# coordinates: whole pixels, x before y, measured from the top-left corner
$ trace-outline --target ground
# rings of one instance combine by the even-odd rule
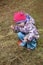
[[[43,0],[0,0],[0,65],[43,65]],[[40,37],[38,41],[37,42],[37,48],[35,50],[29,51],[27,49],[19,47],[17,44],[18,39],[17,34],[12,31],[10,27],[11,24],[15,24],[13,22],[13,13],[17,11],[23,11],[31,15],[35,20],[37,28],[39,32]]]

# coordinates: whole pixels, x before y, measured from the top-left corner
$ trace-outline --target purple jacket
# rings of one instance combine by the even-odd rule
[[[34,26],[35,22],[34,20],[30,15],[30,19],[27,18],[27,22],[26,23],[23,27],[17,26],[14,27],[14,30],[19,32],[19,31],[26,34],[26,35],[28,39],[29,41],[30,39],[30,41],[34,38],[38,39],[39,38],[39,34],[35,25]]]

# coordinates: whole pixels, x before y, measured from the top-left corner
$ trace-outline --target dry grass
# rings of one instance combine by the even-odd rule
[[[11,31],[13,30],[10,29],[10,25],[13,24],[13,13],[16,11],[23,11],[30,14],[35,20],[36,21],[36,25],[38,29],[42,29],[43,30],[43,0],[24,0],[26,1],[22,0],[17,1],[19,0],[1,0],[0,3],[0,65],[43,65],[43,31],[40,31],[39,30],[40,38],[38,41],[37,48],[36,49],[32,51],[28,51],[24,48],[18,47],[17,43],[18,39],[17,34]]]

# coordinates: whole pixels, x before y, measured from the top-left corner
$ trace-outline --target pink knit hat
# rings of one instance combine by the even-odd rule
[[[27,21],[26,20],[26,15],[22,12],[18,12],[14,13],[14,18],[13,19],[15,23],[19,23]]]

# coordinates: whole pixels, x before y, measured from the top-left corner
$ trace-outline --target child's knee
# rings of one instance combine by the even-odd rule
[[[21,40],[22,39],[24,38],[24,34],[23,34],[20,32],[19,31],[18,36]]]
[[[21,32],[16,33],[18,34],[18,38],[19,36],[20,38]]]

